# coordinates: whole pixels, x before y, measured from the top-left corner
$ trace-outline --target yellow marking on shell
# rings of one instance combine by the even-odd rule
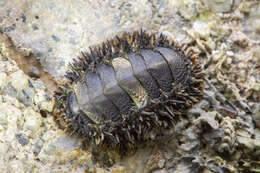
[[[142,107],[142,106],[146,101],[148,97],[148,94],[141,84],[134,76],[130,62],[124,58],[120,57],[113,59],[112,62],[117,78],[119,78],[119,79],[118,83],[121,88],[125,90],[132,99],[137,106],[138,107]],[[128,74],[132,74],[132,77],[131,75],[125,76],[124,77],[128,77],[125,79],[120,79],[120,77],[123,77],[118,73],[125,73],[127,72]]]

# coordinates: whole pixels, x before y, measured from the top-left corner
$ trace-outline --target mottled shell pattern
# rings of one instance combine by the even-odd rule
[[[196,54],[188,51],[185,45],[179,46],[162,34],[147,33],[141,30],[130,33],[125,33],[101,44],[93,47],[87,52],[82,52],[78,58],[74,59],[66,75],[69,80],[62,92],[56,92],[57,105],[55,111],[55,116],[59,125],[72,134],[75,134],[94,146],[103,146],[110,149],[126,150],[130,148],[134,148],[138,142],[147,140],[147,136],[151,131],[167,129],[173,126],[177,119],[202,98],[203,74]]]

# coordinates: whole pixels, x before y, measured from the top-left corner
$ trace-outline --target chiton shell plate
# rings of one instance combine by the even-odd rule
[[[162,34],[158,34],[141,31],[136,31],[131,33],[124,33],[114,38],[99,45],[91,47],[88,52],[82,52],[80,56],[74,59],[66,75],[68,83],[64,85],[63,90],[56,93],[56,97],[57,103],[54,115],[59,125],[67,131],[82,137],[86,141],[97,146],[105,146],[112,149],[118,149],[122,151],[135,147],[138,142],[146,140],[147,133],[155,129],[166,129],[172,127],[177,119],[196,103],[201,99],[203,86],[203,73],[196,54],[186,50],[187,45],[179,46]]]

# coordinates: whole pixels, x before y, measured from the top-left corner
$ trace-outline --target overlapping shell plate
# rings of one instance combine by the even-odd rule
[[[190,108],[201,99],[203,86],[203,74],[199,63],[195,54],[186,50],[187,45],[179,46],[162,34],[147,33],[142,30],[130,33],[124,33],[97,46],[90,48],[89,52],[84,52],[76,59],[74,59],[66,76],[69,80],[64,89],[56,94],[57,104],[54,114],[59,125],[72,134],[76,134],[95,146],[101,146],[106,148],[119,150],[121,154],[131,148],[135,148],[137,143],[148,140],[151,132],[166,129],[172,127],[179,117],[183,115]]]

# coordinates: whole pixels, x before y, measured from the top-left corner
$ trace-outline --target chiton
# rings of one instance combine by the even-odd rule
[[[203,86],[203,72],[198,60],[198,56],[187,49],[187,45],[179,46],[162,34],[150,33],[141,30],[129,33],[123,33],[99,45],[90,47],[89,51],[84,52],[70,64],[70,68],[66,74],[68,82],[62,90],[56,93],[57,104],[55,110],[55,116],[58,124],[72,134],[75,134],[94,146],[100,146],[121,151],[126,151],[131,148],[135,148],[138,142],[147,140],[150,132],[156,130],[166,129],[172,127],[178,118],[184,114],[190,108],[201,99]]]

